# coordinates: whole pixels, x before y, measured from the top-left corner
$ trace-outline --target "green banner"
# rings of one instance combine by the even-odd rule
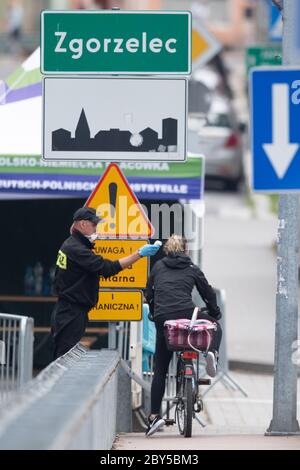
[[[38,156],[0,156],[0,200],[2,194],[9,193],[13,195],[32,194],[43,196],[84,197],[88,197],[97,184],[109,163],[96,161],[80,162],[45,162]],[[141,200],[146,199],[166,200],[183,199],[202,199],[204,194],[204,157],[195,156],[190,158],[184,163],[154,162],[123,162],[119,164],[136,196]]]
[[[40,156],[0,156],[0,173],[33,174],[58,174],[81,175],[89,175],[100,176],[109,164],[109,162],[101,162],[95,161],[83,162],[51,162],[43,161]],[[204,170],[203,158],[195,157],[190,156],[185,163],[153,162],[123,162],[118,164],[126,176],[130,177],[152,177],[181,178],[192,178],[203,177],[203,168]]]

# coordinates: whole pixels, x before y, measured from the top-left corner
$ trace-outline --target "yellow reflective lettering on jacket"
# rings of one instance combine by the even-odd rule
[[[62,269],[66,270],[67,268],[67,258],[66,254],[59,250],[57,260],[56,265]]]

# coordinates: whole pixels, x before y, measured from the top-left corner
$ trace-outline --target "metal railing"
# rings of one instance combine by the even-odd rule
[[[110,450],[118,431],[130,432],[130,421],[127,420],[127,427],[120,429],[120,422],[126,423],[126,414],[130,408],[130,393],[126,392],[127,384],[119,380],[120,366],[120,358],[118,352],[104,349],[90,351],[79,342],[75,347],[52,363],[20,390],[0,410],[0,450]]]
[[[130,337],[130,322],[128,321],[121,321],[117,327],[118,335],[118,343],[117,348],[120,356],[124,361],[128,361],[129,359],[129,355],[130,343],[129,345]]]
[[[11,393],[19,388],[32,378],[33,358],[33,319],[28,317],[0,313],[0,406],[8,398]]]

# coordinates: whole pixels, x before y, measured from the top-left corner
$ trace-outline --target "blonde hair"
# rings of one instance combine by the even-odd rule
[[[166,254],[185,252],[187,249],[187,242],[186,238],[175,234],[172,234],[166,242],[163,249]]]

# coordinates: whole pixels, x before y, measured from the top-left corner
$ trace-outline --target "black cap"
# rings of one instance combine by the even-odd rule
[[[88,220],[96,224],[98,224],[102,219],[96,215],[96,210],[93,208],[85,207],[81,207],[83,208],[79,208],[74,214],[73,217],[73,221],[86,220]]]

